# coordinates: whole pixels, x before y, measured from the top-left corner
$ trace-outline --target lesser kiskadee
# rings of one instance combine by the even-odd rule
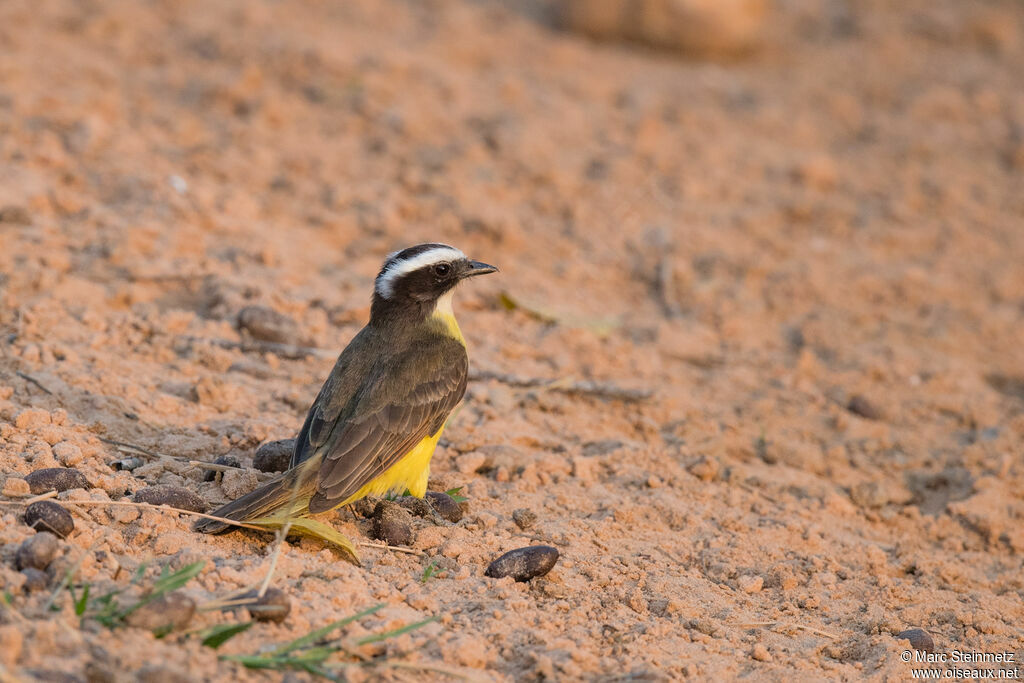
[[[495,266],[468,259],[460,250],[444,244],[425,243],[390,254],[376,277],[369,322],[342,352],[311,407],[299,433],[288,471],[277,479],[215,511],[212,515],[272,529],[288,525],[293,530],[327,538],[356,554],[349,542],[324,524],[311,519],[309,515],[337,508],[367,496],[407,491],[420,498],[426,493],[430,460],[448,416],[463,397],[467,385],[468,359],[464,340],[451,308],[455,285],[469,277],[496,272]],[[216,533],[230,529],[229,523],[206,519],[195,524],[196,531]]]

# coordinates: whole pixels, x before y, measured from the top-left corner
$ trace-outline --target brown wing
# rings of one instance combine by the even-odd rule
[[[312,457],[325,443],[342,414],[351,410],[371,370],[364,359],[376,357],[381,353],[373,330],[367,325],[356,335],[339,356],[333,369],[317,396],[298,435],[289,467],[294,467]]]
[[[468,363],[464,347],[458,341],[445,339],[430,343],[429,349],[419,348],[397,357],[364,385],[349,402],[347,409],[331,424],[311,424],[308,433],[317,453],[324,453],[317,483],[317,490],[308,508],[314,513],[330,509],[341,503],[394,464],[424,438],[437,432],[465,393]]]

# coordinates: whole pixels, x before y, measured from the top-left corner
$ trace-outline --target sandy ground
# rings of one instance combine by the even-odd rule
[[[28,680],[306,680],[308,673],[252,672],[217,655],[255,653],[382,601],[387,607],[342,632],[354,637],[437,616],[431,625],[358,651],[385,664],[342,671],[349,679],[428,680],[441,672],[389,668],[394,662],[452,668],[483,680],[902,679],[910,675],[897,632],[926,628],[937,649],[1024,655],[1024,9],[1018,2],[791,2],[772,7],[758,49],[736,60],[710,61],[574,36],[546,24],[546,14],[464,2],[7,2],[0,4],[0,470],[6,501],[24,500],[26,474],[43,467],[74,466],[93,487],[60,493],[61,500],[118,500],[154,482],[186,486],[212,506],[255,484],[252,470],[209,482],[188,461],[231,455],[247,466],[260,442],[293,436],[337,353],[365,321],[375,269],[389,250],[428,239],[452,243],[503,272],[464,286],[456,302],[475,371],[653,391],[647,402],[476,380],[434,459],[432,489],[463,488],[469,512],[455,525],[416,520],[415,554],[364,547],[361,569],[312,540],[284,544],[272,579],[294,605],[284,624],[260,623],[215,651],[179,631],[160,639],[139,628],[110,629],[75,615],[68,591],[54,591],[67,570],[97,590],[126,585],[137,567],[207,563],[185,592],[201,604],[263,580],[273,540],[256,534],[198,537],[176,515],[122,507],[72,506],[76,527],[49,567],[46,587],[29,593],[14,565],[18,545],[32,534],[16,504],[0,507],[0,579],[10,603],[0,614],[0,674]],[[208,340],[240,341],[236,313],[248,304],[270,307],[298,322],[296,342],[325,349],[324,355],[296,359],[217,346]],[[506,550],[537,543],[555,546],[562,556],[550,575],[525,583],[485,578],[487,563]],[[100,437],[171,455],[130,472],[109,466],[126,455]],[[325,517],[356,540],[369,541],[370,522],[345,512]],[[246,617],[204,610],[186,631]],[[537,514],[535,526],[520,530],[511,513],[525,507]],[[431,562],[441,573],[420,582]]]

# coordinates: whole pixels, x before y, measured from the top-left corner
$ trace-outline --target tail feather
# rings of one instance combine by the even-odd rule
[[[289,535],[293,534],[313,537],[332,544],[347,553],[355,564],[360,565],[359,556],[353,543],[347,538],[328,524],[308,516],[295,516],[291,517],[271,517],[252,520],[256,524],[274,529],[282,528],[287,524],[289,528]]]
[[[211,515],[262,527],[270,531],[289,526],[289,532],[315,537],[332,544],[346,552],[355,564],[359,564],[358,554],[352,542],[329,525],[309,517],[309,503],[314,485],[313,480],[303,475],[308,471],[316,472],[313,466],[300,465],[283,476],[217,509]],[[227,522],[210,519],[201,519],[192,526],[195,531],[208,534],[218,534],[237,528]]]
[[[296,486],[296,476],[286,476],[270,482],[259,488],[215,510],[211,515],[241,522],[251,522],[267,518],[286,520],[290,517],[307,514],[309,495]],[[224,533],[236,527],[225,522],[209,519],[202,519],[194,524],[193,529],[198,532],[210,534]]]

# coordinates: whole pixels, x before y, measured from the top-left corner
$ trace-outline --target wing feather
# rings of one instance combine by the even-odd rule
[[[329,415],[310,412],[308,434],[311,448],[324,456],[320,467],[316,493],[310,503],[310,512],[327,510],[342,502],[393,465],[423,439],[436,433],[465,393],[468,363],[464,347],[454,339],[431,343],[429,352],[421,347],[395,358],[379,371],[356,393],[349,406],[331,423]]]

